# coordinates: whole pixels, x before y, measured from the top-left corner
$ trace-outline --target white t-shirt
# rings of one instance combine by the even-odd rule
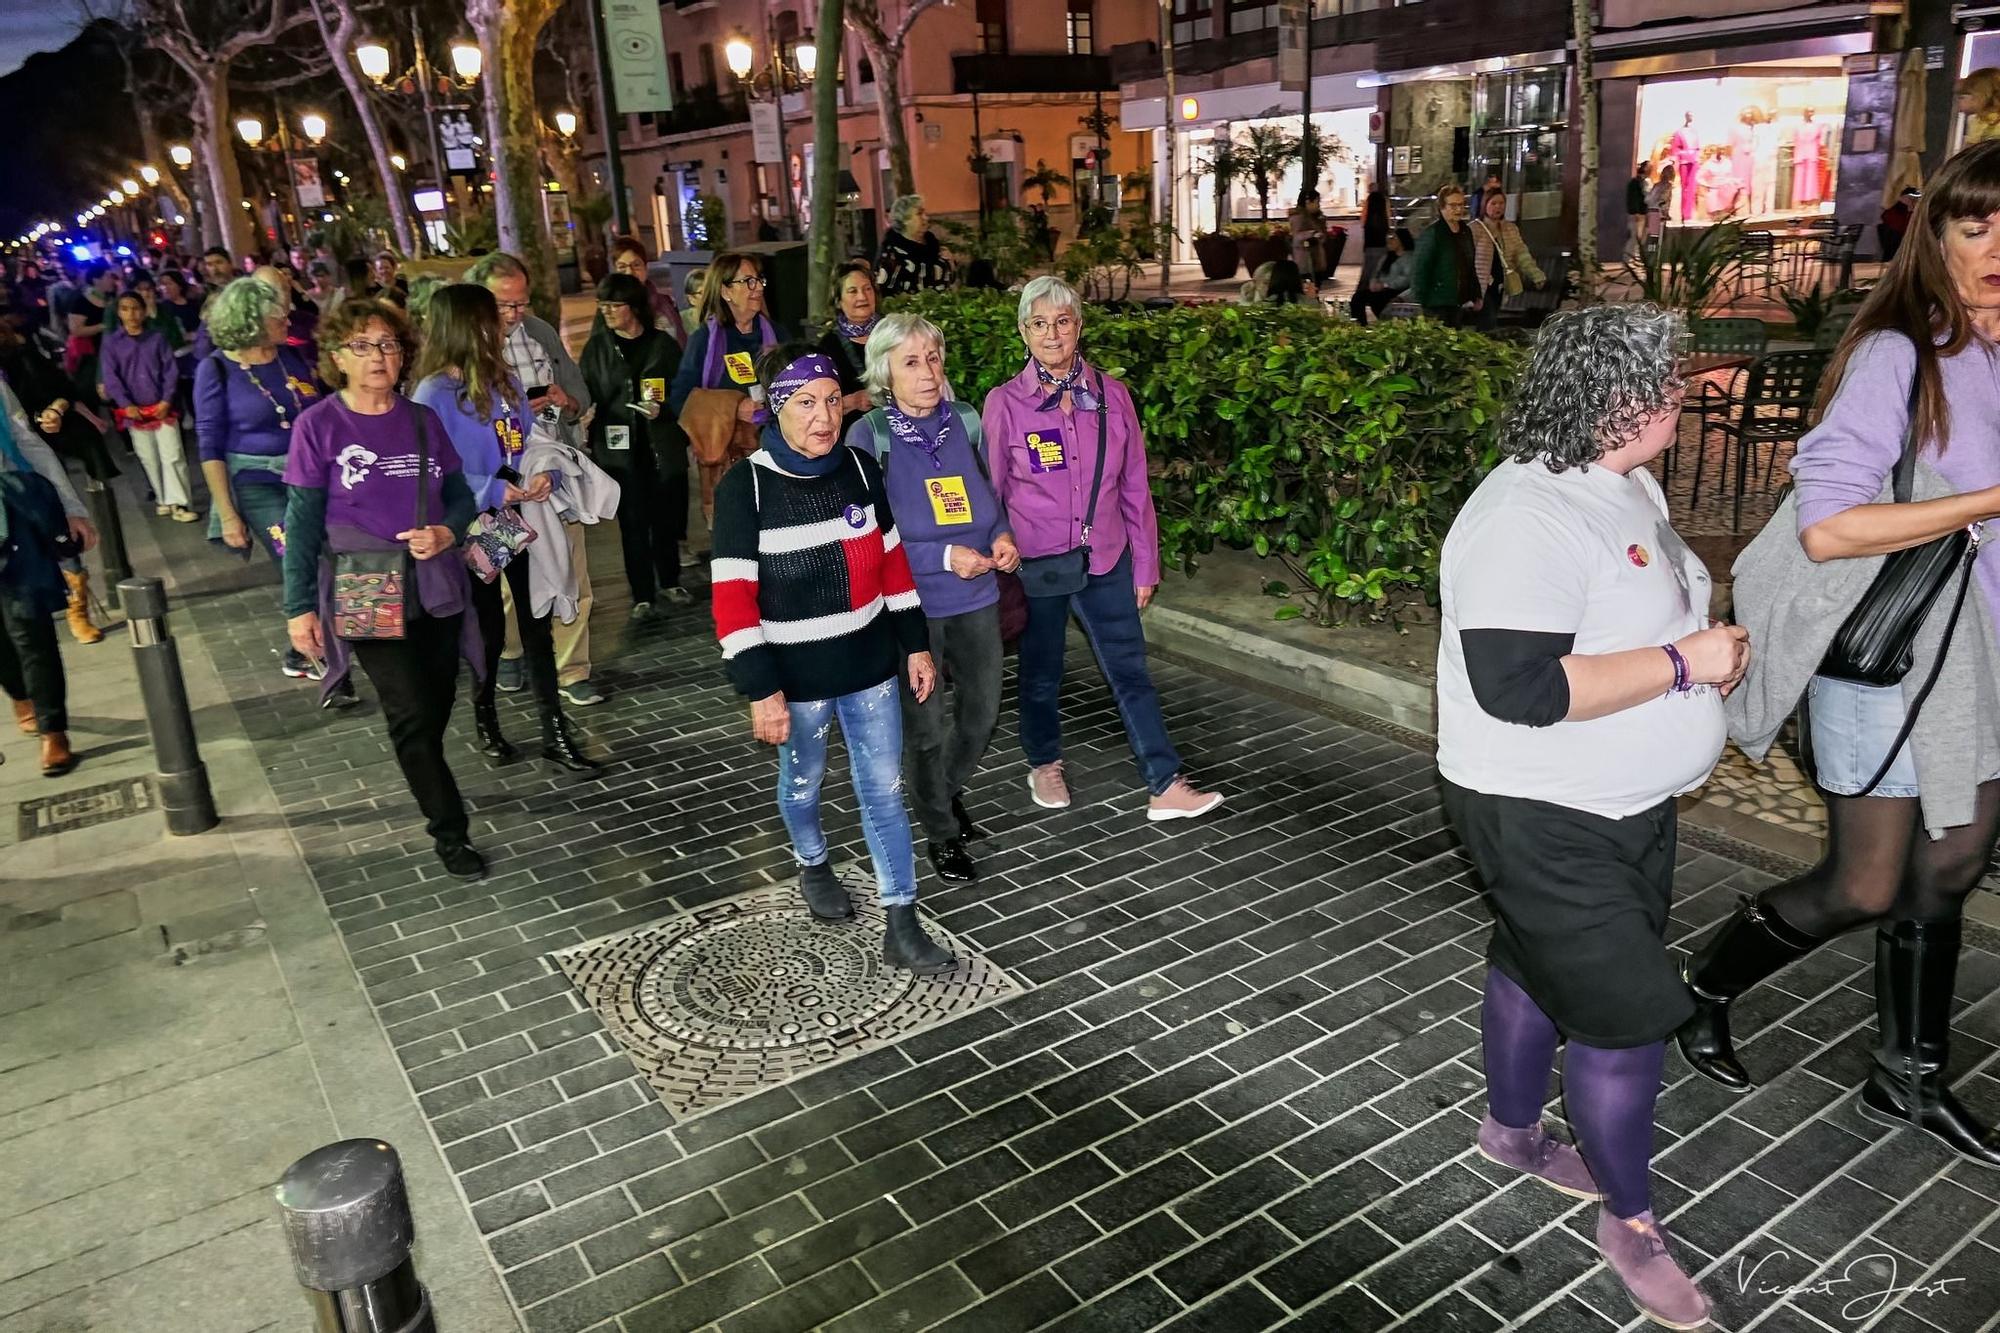
[[[1468,679],[1460,630],[1501,629],[1574,635],[1574,654],[1602,654],[1671,643],[1707,625],[1711,588],[1707,570],[1672,530],[1660,486],[1643,467],[1623,476],[1599,466],[1553,474],[1543,464],[1504,462],[1482,482],[1451,528],[1441,557],[1442,629],[1438,670],[1440,771],[1451,783],[1483,793],[1545,801],[1609,818],[1625,818],[1704,783],[1718,758],[1726,735],[1721,696],[1712,686],[1667,694],[1602,718],[1534,727],[1499,720],[1479,706]]]

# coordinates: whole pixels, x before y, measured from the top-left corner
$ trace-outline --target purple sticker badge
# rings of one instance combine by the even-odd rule
[[[1062,432],[1058,429],[1042,428],[1027,433],[1025,442],[1028,450],[1027,460],[1032,473],[1044,473],[1067,470],[1067,463]]]
[[[859,506],[854,504],[848,504],[843,511],[843,515],[849,526],[857,530],[864,526],[866,519],[865,511]]]

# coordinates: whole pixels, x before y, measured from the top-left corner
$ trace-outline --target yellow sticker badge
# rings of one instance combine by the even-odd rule
[[[752,355],[746,352],[732,352],[725,355],[725,364],[733,382],[739,385],[749,385],[756,381]]]
[[[647,402],[664,402],[666,397],[666,379],[661,377],[641,378],[641,400]]]
[[[941,526],[969,524],[974,520],[963,475],[931,478],[927,486],[927,492],[933,511],[935,522]]]

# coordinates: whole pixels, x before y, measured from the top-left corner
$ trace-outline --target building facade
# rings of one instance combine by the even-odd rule
[[[1155,10],[1144,0],[971,0],[927,9],[912,25],[899,68],[904,124],[916,186],[935,220],[975,219],[982,211],[1040,203],[1042,191],[1022,185],[1045,162],[1065,180],[1054,189],[1049,211],[1056,225],[1072,234],[1075,205],[1126,173],[1146,171],[1146,137],[1120,129],[1117,91],[1106,51],[1144,36]],[[659,7],[676,106],[673,112],[620,116],[619,140],[633,229],[655,253],[754,240],[766,224],[788,238],[811,228],[810,195],[814,133],[809,82],[799,77],[793,52],[810,37],[816,7],[754,0],[668,0]],[[845,36],[839,91],[842,249],[872,252],[894,198],[876,71],[852,29]],[[601,190],[606,181],[603,135],[589,117],[579,155],[584,179]],[[760,155],[752,115],[764,117],[774,88],[781,90],[782,147],[767,132]],[[740,79],[728,67],[730,42],[748,42],[753,68]],[[1100,109],[1108,119],[1101,152],[1089,118]],[[900,0],[886,0],[883,20],[892,31],[900,17]],[[721,236],[703,235],[719,205]],[[783,68],[772,75],[773,47]]]

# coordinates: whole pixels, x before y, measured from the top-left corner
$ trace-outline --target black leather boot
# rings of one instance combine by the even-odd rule
[[[883,948],[883,960],[892,966],[906,969],[918,975],[935,975],[950,971],[956,966],[953,956],[929,937],[919,922],[915,905],[890,907],[886,909],[887,923]]]
[[[801,891],[813,916],[818,919],[830,921],[850,919],[853,915],[852,902],[829,862],[805,867],[801,870]]]
[[[974,881],[977,876],[976,867],[961,839],[953,838],[941,843],[931,842],[927,844],[927,853],[934,870],[941,880],[951,883],[966,883]]]
[[[572,773],[596,773],[602,766],[584,754],[570,729],[565,715],[558,710],[544,715],[542,719],[542,756],[556,766]]]
[[[1860,1101],[1859,1110],[1874,1121],[1895,1125],[1914,1125],[1966,1159],[1983,1166],[2000,1168],[2000,1130],[1980,1125],[1955,1098],[1946,1079],[1953,988],[1962,932],[1960,919],[1944,921],[1900,921],[1878,927],[1875,976],[1880,1041]]]
[[[951,803],[952,812],[958,823],[960,840],[964,841],[981,840],[988,836],[987,832],[977,825],[965,808],[959,796],[953,796]]]
[[[1758,899],[1745,898],[1738,911],[1683,968],[1683,976],[1695,993],[1697,1011],[1676,1033],[1680,1050],[1691,1067],[1724,1086],[1737,1090],[1749,1090],[1753,1082],[1734,1052],[1729,1026],[1729,1004],[1739,995],[1825,942],[1790,928]]]
[[[497,703],[491,700],[474,702],[474,712],[476,733],[482,755],[496,766],[511,763],[519,757],[519,752],[502,734],[497,713]]]

